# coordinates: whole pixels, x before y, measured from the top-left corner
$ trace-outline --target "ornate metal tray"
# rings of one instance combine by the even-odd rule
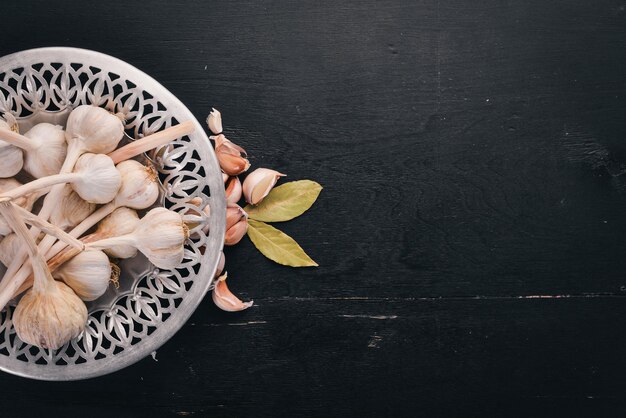
[[[120,289],[110,288],[104,296],[88,305],[89,317],[85,332],[58,350],[45,350],[23,343],[16,335],[10,320],[15,302],[0,313],[0,369],[18,375],[41,380],[74,380],[100,376],[123,368],[145,357],[165,343],[188,319],[211,287],[224,237],[225,213],[225,199],[221,173],[214,152],[202,127],[187,108],[162,85],[138,69],[118,59],[93,51],[71,48],[55,47],[28,50],[0,58],[0,113],[9,112],[16,116],[23,132],[36,123],[44,121],[63,124],[70,110],[79,104],[112,105],[126,116],[126,131],[131,137],[138,138],[185,120],[196,120],[196,130],[192,135],[179,139],[169,146],[163,148],[153,157],[163,185],[161,204],[173,210],[185,212],[191,209],[202,212],[189,201],[196,196],[210,206],[211,217],[202,217],[209,234],[201,223],[191,231],[191,237],[186,244],[184,264],[171,271],[157,269],[141,256],[121,262]]]

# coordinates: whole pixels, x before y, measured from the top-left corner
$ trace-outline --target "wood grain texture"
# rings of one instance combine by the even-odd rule
[[[218,313],[208,298],[185,327],[152,358],[110,376],[78,383],[40,383],[0,374],[2,416],[36,416],[44,409],[62,417],[86,412],[92,416],[284,416],[624,416],[626,405],[624,338],[626,306],[626,118],[626,4],[611,0],[586,1],[424,0],[181,2],[26,2],[3,5],[5,39],[0,54],[46,45],[78,46],[112,54],[144,70],[166,86],[203,121],[213,105],[222,111],[228,136],[248,150],[254,167],[276,168],[293,180],[311,178],[325,187],[311,211],[281,226],[322,266],[318,269],[296,270],[274,265],[255,251],[249,240],[226,251],[229,285],[244,298],[253,298],[257,306],[241,314]]]

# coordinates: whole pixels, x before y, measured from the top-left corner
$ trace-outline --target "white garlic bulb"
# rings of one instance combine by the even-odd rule
[[[66,231],[69,230],[77,225],[90,215],[96,208],[96,204],[88,202],[80,197],[73,189],[70,185],[65,185],[62,194],[62,198],[60,199],[58,208],[52,214],[50,218],[51,223]]]
[[[3,178],[13,177],[20,172],[23,166],[23,150],[16,146],[1,140],[0,141],[0,161],[3,161],[0,165],[0,177]],[[0,129],[4,129],[9,130],[16,129],[15,126],[11,126],[4,120],[0,118]]]
[[[115,203],[117,207],[125,206],[134,209],[144,209],[154,204],[159,195],[159,189],[157,172],[154,167],[144,165],[134,160],[128,160],[117,164],[116,168],[120,173],[122,180],[121,186],[115,198]]]
[[[95,106],[87,105],[81,105],[74,109],[70,114],[67,121],[66,130],[66,136],[69,147],[80,147],[83,152],[87,152],[99,154],[106,154],[113,151],[123,137],[124,129],[122,122],[119,118],[106,110]]]
[[[41,123],[32,127],[29,131],[24,134],[31,142],[34,148],[27,151],[24,156],[24,169],[35,178],[45,177],[59,173],[65,160],[67,149],[67,144],[65,138],[65,133],[61,126],[47,123]]]
[[[180,265],[184,257],[184,244],[188,236],[188,230],[180,214],[161,207],[153,209],[146,214],[138,223],[133,232],[125,235],[101,240],[86,244],[86,247],[96,249],[109,249],[121,245],[133,245],[156,266],[163,269],[172,269]]]
[[[63,280],[83,301],[91,301],[96,299],[104,294],[108,287],[112,272],[109,259],[104,252],[95,250],[91,250],[81,252],[70,260],[61,265],[58,269],[54,271],[53,276]]]

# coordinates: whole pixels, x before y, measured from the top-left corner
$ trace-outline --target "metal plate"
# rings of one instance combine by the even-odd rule
[[[196,132],[159,150],[154,158],[163,186],[163,205],[181,213],[193,209],[197,212],[208,203],[211,216],[202,218],[209,231],[201,225],[193,229],[185,247],[185,259],[180,267],[171,271],[157,269],[140,256],[122,262],[121,288],[111,288],[103,297],[88,305],[89,317],[85,332],[58,350],[44,350],[24,343],[16,336],[11,320],[14,302],[0,314],[0,369],[18,375],[41,380],[74,380],[100,376],[125,367],[145,357],[165,343],[188,319],[211,287],[223,244],[226,206],[222,178],[217,160],[203,128],[185,106],[165,88],[146,74],[121,60],[93,51],[71,48],[56,47],[28,50],[0,58],[0,113],[9,112],[16,116],[22,130],[42,121],[63,123],[71,109],[81,104],[114,105],[116,110],[126,115],[126,131],[135,139],[186,120],[195,120]],[[200,197],[203,203],[197,206],[189,202],[193,197]]]

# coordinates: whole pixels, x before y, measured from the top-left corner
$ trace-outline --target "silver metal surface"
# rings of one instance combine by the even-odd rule
[[[41,380],[74,380],[100,376],[125,367],[143,358],[161,346],[181,328],[211,287],[223,244],[226,206],[221,172],[213,150],[202,127],[187,108],[173,95],[155,80],[136,68],[118,59],[93,51],[71,48],[56,47],[28,50],[0,58],[0,112],[9,112],[16,116],[23,131],[36,123],[45,121],[63,123],[71,109],[81,104],[115,107],[115,111],[125,113],[127,134],[138,138],[186,120],[194,120],[197,128],[192,135],[177,140],[153,154],[164,188],[162,203],[168,208],[184,213],[192,209],[198,214],[205,205],[210,205],[210,217],[201,216],[209,231],[205,234],[202,223],[191,231],[191,237],[186,244],[185,258],[181,266],[171,271],[160,270],[151,265],[141,256],[123,262],[120,289],[111,288],[104,296],[89,305],[89,319],[84,333],[58,350],[45,350],[23,343],[16,335],[11,322],[12,305],[0,313],[0,369],[18,375]],[[203,203],[197,206],[188,201],[199,196]]]

